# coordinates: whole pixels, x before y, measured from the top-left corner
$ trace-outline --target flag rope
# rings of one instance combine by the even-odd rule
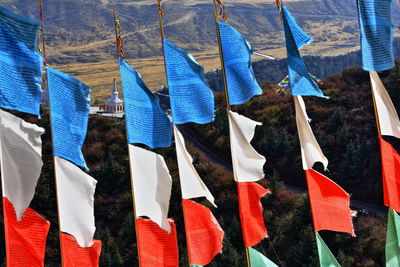
[[[46,51],[45,43],[44,26],[44,18],[43,7],[42,0],[38,0],[39,11],[40,25],[40,31],[42,46],[42,51],[41,51],[43,54],[45,68],[47,66],[47,62]]]

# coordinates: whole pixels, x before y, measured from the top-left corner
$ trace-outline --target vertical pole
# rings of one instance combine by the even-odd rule
[[[53,159],[53,164],[55,183],[55,188],[57,207],[57,214],[59,229],[58,227],[59,236],[60,250],[61,262],[61,266],[64,267],[63,258],[62,243],[61,234],[60,213],[59,201],[58,197],[57,176],[55,160],[54,147],[53,139],[54,140],[52,128],[51,109],[51,102],[49,97],[49,110],[50,130],[52,143]],[[40,27],[41,37],[43,52],[44,61],[45,75],[44,73],[45,79],[45,85],[49,92],[50,88],[48,86],[47,72],[46,67],[47,69],[46,49],[45,48],[44,27],[44,18],[42,0],[38,0],[39,9],[40,15],[41,26]]]
[[[136,238],[136,243],[138,244],[138,234],[139,234],[137,229],[136,212],[135,195],[134,190],[133,171],[131,162],[132,158],[132,157],[129,144],[128,135],[128,128],[126,118],[124,115],[125,119],[125,128],[128,152],[129,163],[130,173],[130,180],[132,191],[133,216],[135,228]],[[121,46],[120,39],[121,41],[120,34],[120,27],[119,22],[116,18],[115,0],[113,2],[113,14],[115,31],[116,41],[116,47],[117,57],[121,57]],[[140,258],[140,252],[139,247],[137,244],[137,250],[139,266],[141,265]],[[116,86],[115,82],[115,78],[114,81],[114,85]]]
[[[163,0],[158,0],[158,14],[159,20],[160,36],[162,47],[162,51],[164,63],[166,82],[167,87],[169,88],[168,83],[168,77],[167,72],[165,55],[164,48],[164,41],[163,22],[163,18],[162,20],[163,14],[162,4],[161,1]],[[188,238],[187,233],[186,229],[187,229],[186,225],[185,214],[185,209],[183,205],[183,199],[182,202],[182,208],[184,220],[185,234],[186,240],[187,242]],[[189,251],[190,249],[189,244],[186,242],[187,251],[188,255],[188,266],[190,267],[191,260]],[[173,133],[176,139],[175,132],[175,128],[176,128],[175,124],[173,124],[174,130],[173,128]],[[175,141],[175,146],[177,146],[177,144]],[[171,102],[171,97],[170,100]],[[173,116],[172,119],[173,121]],[[181,189],[182,191],[182,186]]]
[[[374,90],[372,88],[371,93],[372,91],[372,97],[374,109],[374,111],[376,122],[377,129],[378,133],[378,137],[382,136],[381,135],[380,125],[378,113],[376,103],[374,94]],[[372,87],[372,84],[371,85]]]
[[[221,69],[224,87],[228,117],[229,117],[229,111],[231,110],[229,98],[228,88],[227,84],[226,71],[224,60],[224,57],[222,47],[222,45],[221,38],[218,21],[219,23],[219,18],[217,12],[217,4],[216,0],[213,0],[213,7],[215,24],[216,28],[216,32],[218,43],[221,66]],[[248,247],[245,247],[247,263],[247,267],[251,267],[251,264],[249,255],[249,251]]]

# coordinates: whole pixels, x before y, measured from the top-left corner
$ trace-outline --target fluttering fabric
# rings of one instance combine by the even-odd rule
[[[377,113],[379,120],[380,131],[381,135],[387,135],[396,137],[400,139],[400,121],[396,110],[391,99],[382,82],[378,75],[375,71],[370,71],[370,78],[373,92],[373,96],[375,100]]]
[[[258,181],[264,178],[264,174],[263,167],[266,161],[265,157],[259,154],[250,143],[254,136],[256,126],[262,125],[262,123],[254,121],[244,116],[234,112],[230,111],[228,113],[230,132],[230,140],[234,177],[235,181],[240,182],[251,182]]]
[[[224,60],[230,105],[237,105],[245,103],[250,100],[253,96],[262,94],[262,91],[256,80],[251,62],[251,58],[253,51],[248,41],[243,37],[241,33],[231,26],[222,22],[218,22],[221,39],[222,49]]]
[[[35,193],[35,189],[40,175],[43,164],[42,157],[42,145],[41,136],[44,132],[44,129],[23,120],[5,111],[0,110],[0,156],[1,168],[2,190],[3,197],[7,197],[15,209],[17,220],[21,221],[24,212],[29,205]]]
[[[155,223],[151,220],[138,218],[140,219],[136,219],[136,225],[138,245],[140,266],[157,266],[174,267],[179,266],[178,244],[177,240],[176,227],[174,221],[170,219],[168,221],[171,231],[168,233],[162,229]]]
[[[308,118],[305,107],[305,104],[301,96],[294,96],[295,109],[296,115],[296,122],[300,141],[302,158],[302,164],[304,170],[311,169],[316,162],[321,162],[326,170],[328,165],[328,160],[323,153],[315,137],[309,124],[310,119]]]
[[[189,264],[204,266],[210,263],[215,255],[222,252],[223,240],[224,232],[209,208],[190,200],[183,199],[182,201],[184,213],[185,229],[188,246]]]
[[[316,234],[316,238],[318,250],[320,266],[323,267],[339,267],[341,266],[336,259],[326,244],[321,237],[317,231]]]
[[[214,200],[214,198],[207,187],[201,179],[193,165],[193,160],[191,156],[186,149],[184,139],[182,135],[179,131],[175,125],[174,128],[174,132],[179,172],[180,181],[182,192],[182,198],[187,199],[195,198],[204,197],[212,204],[216,207]]]
[[[284,5],[282,8],[284,29],[286,42],[287,59],[288,63],[289,78],[291,90],[291,95],[315,96],[324,97],[323,92],[319,89],[317,84],[311,77],[305,64],[299,53],[299,49],[307,43],[311,41],[311,37],[302,30],[297,24],[294,17],[290,13],[288,9]]]
[[[128,139],[129,144],[138,143],[145,144],[151,148],[164,147],[168,147],[171,145],[172,133],[171,123],[164,110],[159,105],[158,97],[153,94],[144,83],[139,73],[121,58],[119,58],[120,70],[123,91],[124,103],[124,108],[126,119],[126,123]]]
[[[99,240],[93,240],[93,245],[89,247],[81,247],[73,236],[64,233],[60,233],[62,256],[62,261],[64,266],[69,267],[76,267],[80,266],[91,267],[99,267],[99,261],[101,252],[102,242]]]
[[[171,106],[173,121],[176,124],[181,124],[189,122],[193,122],[203,124],[211,122],[214,117],[214,101],[213,94],[210,88],[206,85],[204,71],[203,67],[197,63],[193,56],[188,53],[183,49],[164,39],[164,52],[166,69]]]
[[[386,266],[400,266],[400,218],[399,216],[393,209],[389,208],[388,218],[387,231],[385,250]]]
[[[360,29],[361,41],[360,39],[362,55],[362,69],[369,71],[381,71],[389,69],[394,66],[393,43],[392,25],[391,18],[391,6],[393,1],[389,0],[357,0],[358,10],[358,17]]]
[[[249,254],[250,262],[252,267],[278,267],[278,265],[277,265],[262,254],[256,250],[250,247],[249,250]]]
[[[95,231],[94,206],[94,195],[97,181],[83,171],[72,163],[59,157],[55,157],[55,162],[57,190],[59,211],[60,230],[75,237],[78,243],[82,247],[89,247],[93,245],[92,241]]]
[[[257,183],[253,182],[238,182],[237,185],[238,190],[239,212],[242,228],[242,230],[245,247],[251,247],[259,243],[260,241],[268,236],[266,228],[264,223],[263,212],[263,207],[259,199],[271,191],[266,189]]]
[[[89,110],[90,104],[90,88],[76,79],[55,69],[47,68],[48,80],[48,84],[50,104],[50,110],[52,133],[53,141],[54,155],[71,161],[77,165],[88,169],[81,149],[86,136]]]
[[[350,210],[350,195],[334,182],[325,176],[312,169],[306,170],[306,175],[311,207],[315,231],[328,230],[348,233],[355,236],[352,220],[352,216],[355,215],[355,211]]]
[[[11,202],[7,198],[3,197],[4,220],[5,230],[6,254],[6,266],[10,267],[33,266],[37,267],[41,266],[44,267],[44,261],[47,235],[50,227],[50,222],[46,220],[32,209],[31,208],[27,208],[21,221],[17,221],[14,208]]]
[[[382,137],[379,137],[381,152],[382,174],[383,187],[384,197],[384,204],[390,207],[394,210],[400,213],[400,156],[393,146],[389,143],[385,141]]]
[[[37,38],[40,22],[36,20],[16,14],[5,8],[0,6],[0,107],[16,110],[40,116],[40,102],[42,90],[41,86],[42,78],[42,68],[43,64],[41,55],[37,52]]]
[[[134,192],[136,211],[136,217],[144,216],[148,217],[166,231],[170,233],[170,224],[167,219],[172,185],[172,180],[167,166],[162,156],[153,152],[147,150],[133,145],[129,145],[130,155],[130,164],[132,172],[132,182],[134,185]]]

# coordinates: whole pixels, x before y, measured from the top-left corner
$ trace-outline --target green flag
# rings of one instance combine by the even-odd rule
[[[320,236],[318,232],[316,232],[316,238],[318,250],[319,258],[321,267],[339,267],[341,266],[337,261],[336,259],[323,240]]]
[[[191,264],[190,267],[203,267],[201,265],[197,265]]]
[[[388,219],[387,232],[385,249],[386,263],[386,267],[395,267],[400,266],[400,241],[399,243],[400,237],[400,218],[398,214],[391,208],[389,208]]]
[[[278,267],[278,266],[267,258],[262,254],[256,250],[250,247],[249,248],[249,255],[250,259],[251,267]]]

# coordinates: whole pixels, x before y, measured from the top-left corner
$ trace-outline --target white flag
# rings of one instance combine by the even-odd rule
[[[251,182],[258,181],[264,178],[263,166],[267,160],[255,150],[250,143],[254,136],[256,126],[262,125],[262,123],[254,121],[235,112],[229,111],[229,116],[230,138],[234,177],[236,182]]]
[[[74,164],[64,159],[55,156],[55,163],[57,190],[59,211],[60,229],[63,232],[73,235],[81,247],[90,247],[93,243],[93,236],[95,231],[94,206],[94,195],[97,181],[87,174]]]
[[[182,198],[187,199],[202,197],[206,197],[206,199],[216,207],[214,202],[214,198],[198,174],[192,163],[193,159],[186,149],[184,139],[183,137],[175,125],[174,126],[174,132],[178,162],[180,180],[182,191]]]
[[[0,110],[0,147],[1,151],[0,155],[1,165],[2,191],[3,195],[13,204],[16,213],[17,221],[22,220],[22,216],[26,209],[29,205],[35,193],[35,189],[40,175],[43,163],[41,158],[42,154],[42,145],[41,136],[44,132],[44,129],[23,120],[7,112]]]
[[[375,71],[370,71],[370,76],[373,92],[373,96],[375,100],[379,121],[381,135],[387,135],[396,137],[400,139],[400,121],[398,115],[389,95],[386,90],[383,84],[378,75]]]
[[[136,217],[147,216],[156,223],[163,229],[170,233],[170,225],[167,220],[170,199],[172,186],[172,180],[167,166],[162,156],[142,148],[129,144],[130,156],[130,162],[132,173],[136,212]]]
[[[303,167],[304,170],[311,169],[316,162],[322,162],[326,171],[328,164],[328,160],[324,155],[315,137],[309,124],[309,119],[307,115],[304,102],[301,96],[294,96],[295,107],[296,115],[296,122],[300,141]]]

